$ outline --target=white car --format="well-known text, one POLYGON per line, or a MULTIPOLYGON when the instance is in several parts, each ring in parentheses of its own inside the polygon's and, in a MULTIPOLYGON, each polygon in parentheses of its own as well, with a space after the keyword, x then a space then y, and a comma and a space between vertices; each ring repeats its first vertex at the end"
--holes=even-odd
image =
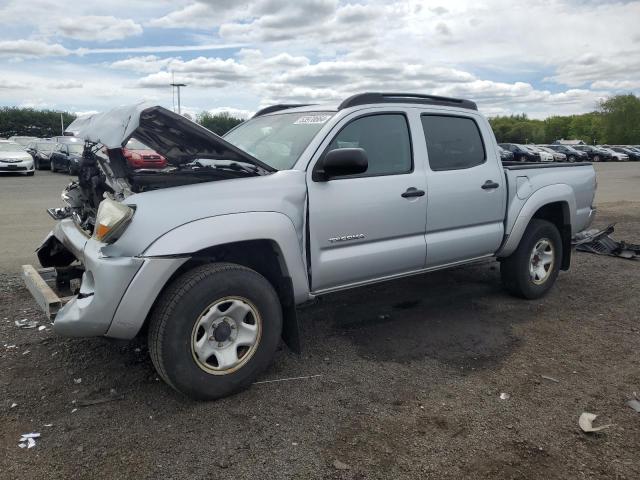
POLYGON ((626 154, 619 152, 615 151, 609 147, 598 147, 612 154, 614 160, 617 161, 628 161, 630 157, 626 154))
POLYGON ((554 156, 550 153, 540 148, 535 145, 531 145, 529 144, 524 146, 531 151, 540 155, 540 161, 543 162, 553 162, 554 160, 554 156))
POLYGON ((32 157, 29 153, 25 151, 24 147, 16 142, 4 140, 5 141, 0 141, 0 173, 10 173, 15 172, 24 173, 28 176, 33 176, 35 172, 34 162, 32 157))

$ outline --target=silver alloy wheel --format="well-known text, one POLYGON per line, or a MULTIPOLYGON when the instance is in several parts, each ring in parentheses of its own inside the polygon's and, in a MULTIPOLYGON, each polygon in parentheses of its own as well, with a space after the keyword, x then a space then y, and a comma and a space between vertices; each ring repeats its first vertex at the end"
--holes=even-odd
POLYGON ((599 155, 595 155, 593 159, 595 161, 593 162, 598 162, 600 161, 600 157, 599 155))
POLYGON ((245 365, 255 353, 260 342, 262 330, 262 320, 255 305, 246 298, 237 296, 229 296, 217 300, 205 309, 200 315, 194 325, 192 334, 191 347, 193 357, 197 365, 209 374, 222 375, 232 373, 245 365))
POLYGON ((536 243, 530 256, 529 271, 530 279, 534 284, 539 285, 545 283, 553 270, 555 262, 555 252, 552 241, 547 238, 542 238, 536 243))

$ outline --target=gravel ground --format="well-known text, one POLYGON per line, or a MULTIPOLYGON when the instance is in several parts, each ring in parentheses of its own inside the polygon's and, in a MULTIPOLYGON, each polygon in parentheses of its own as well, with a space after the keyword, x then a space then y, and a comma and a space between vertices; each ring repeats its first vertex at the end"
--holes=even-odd
MULTIPOLYGON (((55 336, 14 272, 3 271, 0 280, 0 478, 139 478, 143 479, 280 478, 318 479, 459 478, 599 478, 640 479, 640 416, 625 404, 640 387, 637 362, 640 351, 640 263, 620 259, 577 253, 571 271, 561 274, 556 287, 545 299, 523 302, 502 292, 497 264, 491 263, 422 276, 333 295, 301 311, 305 349, 300 357, 283 348, 261 381, 303 376, 312 378, 259 384, 237 395, 210 404, 187 401, 157 379, 143 341, 121 345, 101 339, 66 339, 55 336), (578 416, 584 411, 600 415, 595 424, 615 424, 597 434, 584 434, 578 427, 578 416), (34 449, 18 448, 21 433, 41 432, 34 449), (38 320, 46 329, 18 329, 14 320, 38 320)), ((601 203, 597 226, 617 221, 616 237, 640 243, 640 202, 614 202, 601 203)))

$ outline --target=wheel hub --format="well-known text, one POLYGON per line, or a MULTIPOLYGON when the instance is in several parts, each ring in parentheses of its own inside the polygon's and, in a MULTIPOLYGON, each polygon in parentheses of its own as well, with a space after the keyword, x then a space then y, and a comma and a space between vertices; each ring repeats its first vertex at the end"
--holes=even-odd
POLYGON ((531 253, 529 265, 529 273, 531 281, 536 285, 540 285, 546 282, 554 268, 555 262, 555 251, 552 242, 546 238, 541 238, 535 245, 531 253))
POLYGON ((226 342, 230 338, 232 331, 231 325, 225 319, 213 327, 213 336, 216 342, 226 342))
POLYGON ((194 360, 198 366, 208 373, 219 375, 231 373, 245 364, 253 355, 258 347, 262 330, 262 321, 258 311, 254 304, 246 298, 234 296, 230 296, 218 300, 207 307, 195 322, 192 335, 191 348, 194 360))

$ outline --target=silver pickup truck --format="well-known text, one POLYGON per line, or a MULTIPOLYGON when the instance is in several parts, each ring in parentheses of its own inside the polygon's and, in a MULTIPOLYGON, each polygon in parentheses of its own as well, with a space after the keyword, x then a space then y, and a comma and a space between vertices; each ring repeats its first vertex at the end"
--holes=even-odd
MULTIPOLYGON (((504 285, 510 293, 531 300, 542 296, 553 286, 559 271, 569 269, 572 237, 591 223, 596 180, 591 164, 502 164, 491 126, 471 101, 425 95, 366 93, 349 97, 338 105, 276 105, 264 109, 222 137, 162 107, 139 104, 78 120, 70 128, 86 142, 79 178, 63 191, 64 208, 48 209, 58 223, 37 252, 42 266, 57 273, 57 286, 79 286, 55 315, 54 330, 63 335, 130 339, 144 332, 157 373, 172 387, 196 399, 216 399, 248 386, 270 362, 281 339, 296 352, 300 347, 296 307, 323 294, 497 257, 504 285), (167 158, 170 166, 162 170, 130 170, 121 149, 133 137, 167 158)), ((28 287, 47 309, 59 299, 33 267, 24 266, 28 287)))

